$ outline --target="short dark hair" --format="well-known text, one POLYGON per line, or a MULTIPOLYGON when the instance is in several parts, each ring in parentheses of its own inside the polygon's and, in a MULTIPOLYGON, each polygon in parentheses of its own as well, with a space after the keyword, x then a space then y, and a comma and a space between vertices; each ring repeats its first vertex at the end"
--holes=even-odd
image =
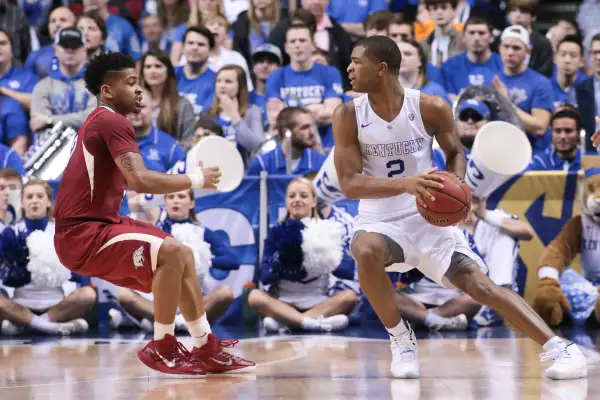
POLYGON ((315 32, 311 29, 309 25, 302 23, 292 23, 287 27, 285 35, 285 41, 287 41, 287 38, 288 34, 291 30, 298 29, 304 29, 308 30, 312 41, 315 32))
POLYGON ((425 7, 428 8, 432 5, 448 3, 450 3, 452 8, 455 9, 456 9, 458 4, 458 0, 425 0, 424 3, 425 3, 425 7))
POLYGON ((184 44, 189 33, 194 32, 203 36, 207 38, 209 43, 209 48, 212 50, 215 46, 215 40, 214 36, 210 30, 204 26, 202 25, 196 25, 198 26, 193 26, 188 28, 185 33, 183 37, 183 42, 184 44))
POLYGON ((590 48, 592 44, 594 42, 600 41, 600 33, 596 33, 598 34, 595 34, 592 38, 590 42, 590 48))
POLYGON ((12 46, 12 34, 6 30, 0 27, 0 33, 2 33, 6 35, 8 39, 12 46))
POLYGON ((371 14, 365 19, 364 24, 364 30, 373 29, 380 31, 384 30, 387 31, 392 20, 394 16, 394 14, 387 10, 381 10, 375 12, 371 14))
POLYGON ((398 45, 391 39, 385 36, 373 36, 360 39, 354 47, 362 46, 365 50, 365 55, 370 59, 375 59, 379 62, 384 62, 388 65, 388 69, 398 75, 402 58, 398 45))
POLYGON ((487 26, 490 33, 491 35, 493 32, 493 26, 489 19, 482 15, 471 15, 467 20, 464 25, 463 32, 465 32, 468 26, 471 25, 485 25, 487 26))
POLYGON ((558 44, 556 49, 558 50, 563 43, 571 43, 575 44, 579 47, 580 51, 580 55, 583 56, 584 52, 582 43, 581 42, 578 37, 573 35, 569 35, 562 39, 558 44))
POLYGON ((292 130, 296 124, 295 119, 296 115, 303 114, 310 114, 310 110, 300 107, 287 107, 282 110, 277 117, 275 125, 278 132, 281 138, 285 138, 284 137, 286 130, 292 130))
MULTIPOLYGON (((307 10, 301 8, 294 11, 290 19, 291 24, 304 24, 308 26, 313 36, 316 32, 317 26, 316 18, 313 13, 307 10), (301 21, 295 23, 293 21, 301 21)), ((287 35, 287 30, 286 33, 287 35)))
POLYGON ((552 114, 549 125, 552 127, 554 121, 558 119, 567 118, 575 120, 576 124, 576 129, 578 133, 581 130, 583 125, 583 119, 581 113, 574 107, 565 107, 556 112, 552 114))
POLYGON ((93 57, 87 65, 84 75, 84 80, 87 90, 95 96, 97 96, 100 92, 100 87, 105 83, 106 75, 115 72, 117 72, 136 67, 135 62, 131 57, 123 53, 117 52, 108 52, 99 54, 93 57))
POLYGON ((538 10, 539 4, 539 0, 509 0, 508 5, 508 10, 510 11, 516 8, 529 12, 532 16, 536 16, 538 10))
POLYGON ((23 181, 23 177, 15 170, 11 168, 4 168, 0 169, 0 178, 8 179, 12 178, 16 178, 20 180, 22 185, 23 181))

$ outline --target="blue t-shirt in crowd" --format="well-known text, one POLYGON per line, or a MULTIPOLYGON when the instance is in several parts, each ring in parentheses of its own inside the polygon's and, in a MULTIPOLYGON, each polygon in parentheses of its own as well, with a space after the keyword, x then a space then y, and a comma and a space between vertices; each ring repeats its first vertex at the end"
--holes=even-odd
POLYGON ((386 0, 330 0, 327 10, 327 14, 332 17, 340 23, 363 23, 368 16, 376 11, 387 10, 388 8, 386 0))
POLYGON ((571 104, 576 106, 575 96, 573 92, 575 87, 588 78, 580 69, 577 73, 575 81, 571 87, 566 91, 558 84, 557 77, 557 68, 555 64, 554 66, 553 76, 551 80, 553 92, 553 101, 554 109, 563 104, 571 104))
MULTIPOLYGON (((276 174, 285 175, 287 174, 285 158, 280 145, 277 148, 262 155, 257 155, 252 161, 248 169, 247 175, 252 175, 259 176, 261 171, 266 171, 270 174, 276 174)), ((318 171, 321 167, 327 156, 311 149, 305 149, 298 165, 291 173, 295 175, 303 175, 314 171, 318 171)))
POLYGON ((25 175, 23 160, 17 152, 11 148, 5 145, 0 143, 0 168, 10 168, 22 175, 25 175))
POLYGON ((179 66, 175 68, 175 72, 179 94, 187 99, 193 105, 195 115, 198 116, 201 112, 209 109, 213 101, 215 92, 214 89, 215 85, 216 73, 208 67, 202 74, 193 80, 188 79, 185 75, 184 70, 184 66, 179 66))
POLYGON ((53 45, 49 44, 31 53, 28 57, 25 64, 25 69, 33 72, 39 79, 43 79, 50 73, 52 66, 55 61, 55 54, 53 45))
POLYGON ((164 173, 171 169, 176 162, 185 160, 186 156, 185 152, 181 146, 177 143, 176 139, 154 126, 149 135, 141 139, 136 140, 146 167, 151 170, 164 173))
POLYGON ((335 68, 330 66, 314 63, 312 68, 307 71, 298 72, 294 71, 290 65, 286 66, 275 71, 268 77, 266 84, 267 99, 269 100, 274 98, 282 100, 286 106, 305 106, 316 104, 322 104, 326 99, 333 98, 342 98, 343 94, 341 73, 335 68))
POLYGON ((33 27, 39 27, 48 21, 49 12, 53 4, 53 0, 19 0, 18 4, 25 14, 28 20, 29 25, 33 27))
MULTIPOLYGON (((326 99, 333 98, 343 99, 342 79, 339 70, 331 66, 314 63, 312 68, 307 71, 297 72, 292 69, 291 65, 286 66, 275 71, 268 77, 266 85, 267 101, 275 98, 283 101, 286 107, 295 106, 300 106, 305 107, 315 104, 323 104, 326 99)), ((320 127, 319 131, 324 148, 333 147, 333 133, 330 125, 320 127)))
POLYGON ((442 86, 444 85, 442 76, 441 69, 437 67, 430 63, 426 63, 426 72, 427 78, 431 81, 435 82, 442 86))
POLYGON ((263 21, 259 22, 260 32, 257 32, 251 27, 249 37, 250 51, 251 55, 255 49, 267 42, 271 31, 271 25, 269 21, 263 21))
POLYGON ((266 109, 267 99, 267 95, 261 95, 256 92, 256 90, 253 90, 255 91, 249 93, 249 103, 252 104, 257 105, 261 110, 262 120, 264 125, 268 124, 268 121, 266 109))
POLYGON ((35 85, 39 82, 38 77, 32 72, 28 70, 12 66, 6 74, 0 76, 0 87, 11 89, 19 92, 32 93, 35 85))
POLYGON ((448 104, 452 105, 447 93, 442 86, 435 82, 431 81, 430 80, 427 84, 420 89, 422 92, 426 94, 439 96, 441 97, 448 102, 448 104))
MULTIPOLYGON (((533 108, 543 109, 552 112, 553 108, 553 95, 551 83, 548 78, 529 68, 527 68, 524 72, 518 75, 508 76, 502 73, 499 76, 502 82, 506 85, 511 102, 525 112, 531 114, 533 108)), ((550 144, 550 134, 548 131, 544 137, 537 137, 528 133, 529 139, 532 145, 534 152, 545 150, 550 144)))
POLYGON ((29 128, 28 119, 24 109, 17 101, 7 96, 0 96, 0 141, 3 143, 8 145, 11 140, 16 138, 19 136, 29 136, 29 128))
POLYGON ((128 21, 122 17, 111 14, 110 13, 108 19, 105 21, 108 34, 105 46, 107 50, 117 52, 122 52, 127 54, 135 60, 141 59, 141 45, 134 29, 128 21))
POLYGON ((503 71, 503 64, 499 54, 492 52, 490 59, 486 62, 481 64, 474 64, 469 60, 466 52, 448 59, 442 66, 442 71, 443 85, 448 94, 458 95, 462 89, 472 85, 490 85, 495 75, 500 75, 503 71))
POLYGON ((534 155, 527 170, 542 171, 570 171, 577 172, 581 167, 581 152, 579 148, 577 149, 575 158, 571 160, 562 159, 558 154, 553 147, 550 147, 545 150, 534 155))

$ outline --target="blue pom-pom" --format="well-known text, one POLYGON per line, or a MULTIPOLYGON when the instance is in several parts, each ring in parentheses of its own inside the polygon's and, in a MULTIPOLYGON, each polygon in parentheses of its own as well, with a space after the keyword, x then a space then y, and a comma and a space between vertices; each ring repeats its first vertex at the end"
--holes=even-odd
POLYGON ((21 287, 31 282, 31 274, 27 268, 29 253, 26 240, 27 232, 21 232, 16 234, 14 230, 10 228, 6 228, 0 235, 0 255, 2 259, 3 279, 4 285, 10 287, 21 287))
POLYGON ((307 272, 302 266, 303 261, 302 240, 302 231, 305 226, 301 221, 289 219, 274 226, 269 233, 265 242, 265 257, 264 262, 269 268, 272 280, 282 279, 292 281, 299 281, 306 278, 307 272))

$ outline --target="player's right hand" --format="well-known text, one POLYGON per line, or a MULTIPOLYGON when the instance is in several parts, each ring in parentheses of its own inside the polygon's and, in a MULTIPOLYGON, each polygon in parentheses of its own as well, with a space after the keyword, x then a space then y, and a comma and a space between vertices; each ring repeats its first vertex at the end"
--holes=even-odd
POLYGON ((411 177, 402 178, 404 192, 411 194, 416 196, 416 200, 418 204, 425 208, 428 208, 424 198, 427 198, 431 201, 435 201, 435 198, 428 188, 442 189, 444 187, 442 183, 444 180, 444 176, 432 174, 438 170, 436 166, 416 175, 411 177))
MULTIPOLYGON (((204 177, 204 181, 203 188, 206 189, 217 189, 217 185, 220 181, 222 174, 219 170, 219 167, 210 167, 201 169, 201 171, 204 177)), ((200 169, 198 166, 197 169, 200 169)))
POLYGON ((220 181, 221 174, 218 167, 212 167, 204 168, 197 166, 191 174, 188 174, 192 182, 192 188, 201 189, 217 189, 217 185, 220 181))
MULTIPOLYGON (((598 148, 600 145, 600 130, 598 130, 592 135, 591 139, 594 147, 598 149, 598 148)), ((600 117, 596 115, 595 120, 595 121, 597 125, 600 125, 600 117)))

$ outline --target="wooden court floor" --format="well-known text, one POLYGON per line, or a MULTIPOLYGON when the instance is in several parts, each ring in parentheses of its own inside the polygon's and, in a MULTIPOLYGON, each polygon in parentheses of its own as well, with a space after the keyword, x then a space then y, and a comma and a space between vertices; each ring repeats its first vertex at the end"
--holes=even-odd
MULTIPOLYGON (((600 354, 592 350, 584 349, 590 365, 588 380, 552 381, 540 377, 544 367, 538 361, 539 347, 528 339, 448 339, 420 340, 421 380, 393 380, 388 375, 390 356, 388 340, 327 336, 291 336, 244 339, 234 349, 258 363, 256 375, 212 376, 199 380, 180 380, 152 377, 146 368, 137 361, 135 353, 146 341, 111 339, 96 345, 93 339, 64 339, 60 341, 30 345, 0 340, 0 400, 31 399, 90 400, 239 399, 243 400, 262 399, 368 399, 419 400, 438 399, 447 400, 486 399, 510 400, 541 399, 564 399, 569 400, 600 399, 600 354)), ((192 344, 184 340, 188 347, 192 344)))

